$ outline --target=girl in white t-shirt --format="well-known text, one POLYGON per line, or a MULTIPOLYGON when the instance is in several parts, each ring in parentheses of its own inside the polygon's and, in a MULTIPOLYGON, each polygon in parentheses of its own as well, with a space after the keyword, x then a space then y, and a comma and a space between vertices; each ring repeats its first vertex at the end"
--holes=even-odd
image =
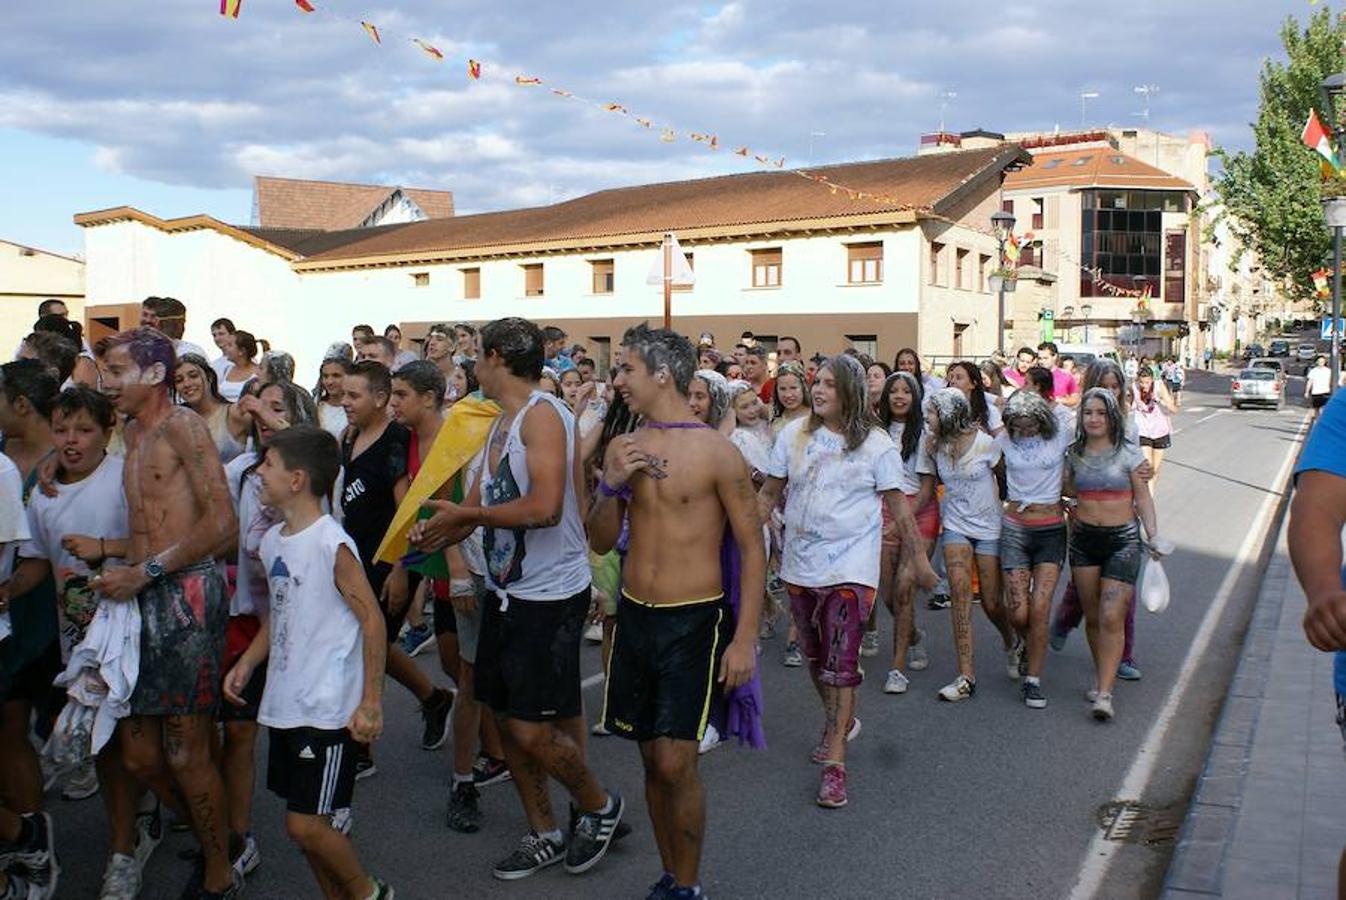
POLYGON ((950 365, 947 371, 947 387, 959 389, 968 401, 973 422, 984 431, 993 436, 1002 430, 1001 414, 997 396, 984 390, 981 370, 977 365, 969 361, 959 361, 950 365))
POLYGON ((812 392, 812 415, 785 426, 776 440, 758 505, 764 513, 773 508, 788 480, 791 490, 786 504, 781 578, 786 584, 801 648, 828 713, 813 760, 824 766, 817 803, 826 808, 846 805, 846 741, 859 733, 859 721, 855 718, 856 690, 863 677, 859 668, 860 643, 878 587, 882 524, 879 505, 887 504, 904 542, 904 561, 911 565, 919 581, 931 587, 936 579, 925 558, 917 552, 916 526, 901 490, 901 462, 891 438, 871 424, 867 409, 865 369, 855 358, 841 354, 819 368, 812 392))
MULTIPOLYGON (((344 378, 349 371, 350 364, 349 359, 330 348, 320 367, 320 376, 317 388, 313 396, 317 407, 320 427, 341 441, 348 424, 347 416, 342 402, 344 378)), ((345 344, 336 346, 344 348, 345 344)))
POLYGON ((971 568, 977 566, 983 610, 1002 636, 1008 657, 1016 670, 1021 649, 1007 623, 1001 602, 999 548, 1002 510, 997 473, 1002 456, 994 438, 977 424, 965 393, 955 386, 936 392, 927 405, 927 440, 936 473, 944 486, 941 510, 945 562, 951 590, 953 630, 959 675, 940 691, 940 698, 953 703, 973 696, 976 686, 973 662, 971 568))

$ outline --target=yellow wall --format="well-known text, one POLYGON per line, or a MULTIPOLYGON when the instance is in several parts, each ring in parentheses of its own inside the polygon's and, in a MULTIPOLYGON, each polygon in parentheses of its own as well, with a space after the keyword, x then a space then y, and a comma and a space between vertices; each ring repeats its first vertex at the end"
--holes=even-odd
POLYGON ((80 261, 0 240, 0 360, 7 361, 37 319, 37 307, 42 300, 50 298, 62 299, 66 304, 72 320, 82 321, 84 308, 84 264, 80 261))

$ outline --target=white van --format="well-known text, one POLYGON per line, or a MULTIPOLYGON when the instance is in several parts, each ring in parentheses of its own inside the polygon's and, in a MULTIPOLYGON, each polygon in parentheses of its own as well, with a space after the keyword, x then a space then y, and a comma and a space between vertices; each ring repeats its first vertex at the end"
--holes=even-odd
POLYGON ((1061 357, 1070 356, 1079 370, 1083 370, 1096 359, 1102 357, 1110 358, 1120 364, 1119 354, 1115 346, 1101 343, 1057 343, 1058 352, 1061 357))

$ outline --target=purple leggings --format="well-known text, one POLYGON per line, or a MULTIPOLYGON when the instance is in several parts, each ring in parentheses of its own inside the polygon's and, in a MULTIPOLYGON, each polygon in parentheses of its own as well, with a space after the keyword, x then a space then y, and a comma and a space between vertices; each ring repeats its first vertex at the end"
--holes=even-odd
MULTIPOLYGON (((1066 635, 1080 624, 1083 618, 1083 611, 1075 585, 1072 579, 1068 584, 1052 624, 1052 631, 1059 635, 1066 635)), ((1122 663, 1134 665, 1134 643, 1136 600, 1136 593, 1134 586, 1130 596, 1124 629, 1124 649, 1122 659, 1122 663)))

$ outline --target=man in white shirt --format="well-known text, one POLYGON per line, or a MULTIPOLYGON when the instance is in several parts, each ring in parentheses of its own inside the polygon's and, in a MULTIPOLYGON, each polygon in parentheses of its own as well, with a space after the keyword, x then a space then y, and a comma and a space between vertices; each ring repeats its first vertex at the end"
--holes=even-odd
POLYGON ((1331 377, 1331 370, 1327 363, 1327 358, 1321 355, 1316 357, 1314 366, 1306 372, 1305 396, 1313 410, 1314 421, 1316 421, 1322 409, 1327 403, 1330 398, 1332 390, 1331 377))
POLYGON ((210 363, 219 379, 223 379, 232 365, 225 354, 225 349, 231 341, 236 331, 234 323, 229 318, 220 318, 211 323, 211 332, 213 341, 221 355, 210 363))
POLYGON ((198 345, 183 339, 187 311, 185 305, 175 298, 150 296, 142 302, 140 321, 140 326, 154 328, 172 339, 176 356, 180 358, 190 352, 208 359, 206 352, 198 345))

